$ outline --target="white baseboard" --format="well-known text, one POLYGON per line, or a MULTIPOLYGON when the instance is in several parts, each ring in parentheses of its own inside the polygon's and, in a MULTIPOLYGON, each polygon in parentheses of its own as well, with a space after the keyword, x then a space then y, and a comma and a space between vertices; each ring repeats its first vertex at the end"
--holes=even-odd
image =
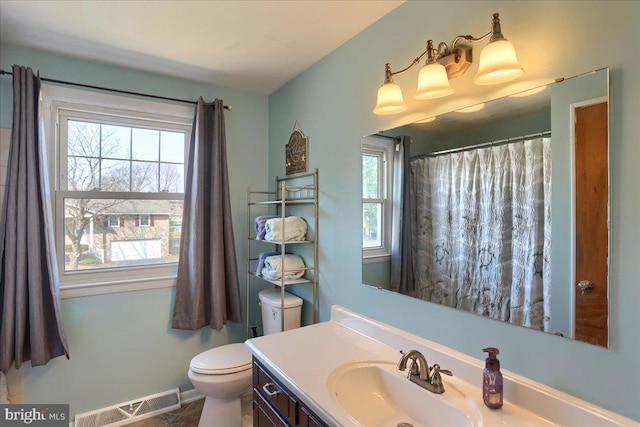
POLYGON ((181 404, 185 404, 193 402, 201 399, 205 397, 204 395, 200 393, 196 388, 189 390, 180 393, 181 404))

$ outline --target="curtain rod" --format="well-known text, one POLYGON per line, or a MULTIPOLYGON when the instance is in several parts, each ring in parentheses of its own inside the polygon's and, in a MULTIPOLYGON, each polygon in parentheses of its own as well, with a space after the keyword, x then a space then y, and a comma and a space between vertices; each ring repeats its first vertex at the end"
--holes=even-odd
POLYGON ((434 157, 445 154, 449 154, 457 152, 463 152, 486 147, 503 145, 522 140, 529 138, 536 137, 550 136, 552 131, 544 131, 546 132, 535 133, 527 135, 509 138, 490 142, 473 145, 472 146, 462 147, 439 151, 427 154, 420 155, 415 157, 415 159, 427 157, 434 157))
MULTIPOLYGON (((84 84, 41 77, 40 80, 45 82, 56 83, 65 85, 74 86, 105 91, 151 98, 156 99, 164 100, 197 105, 196 101, 187 100, 167 97, 124 90, 116 89, 84 84)), ((14 73, 0 69, 0 75, 11 75, 14 73)), ((234 108, 230 105, 224 105, 224 109, 230 111, 234 108)))
POLYGON ((381 133, 377 133, 370 135, 372 136, 384 138, 395 140, 397 142, 401 141, 400 140, 400 137, 394 137, 386 135, 380 134, 381 133))

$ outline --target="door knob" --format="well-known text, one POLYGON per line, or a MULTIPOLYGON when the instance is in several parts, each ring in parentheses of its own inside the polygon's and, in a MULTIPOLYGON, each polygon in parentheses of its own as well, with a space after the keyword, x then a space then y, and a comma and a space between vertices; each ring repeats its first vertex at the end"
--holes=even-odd
POLYGON ((588 280, 581 280, 577 285, 583 294, 586 292, 590 292, 592 291, 594 287, 593 283, 588 280))

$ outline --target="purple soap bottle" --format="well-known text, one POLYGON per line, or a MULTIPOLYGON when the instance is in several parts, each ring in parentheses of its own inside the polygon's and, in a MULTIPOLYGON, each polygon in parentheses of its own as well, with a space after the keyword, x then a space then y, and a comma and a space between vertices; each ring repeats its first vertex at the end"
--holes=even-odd
POLYGON ((483 352, 487 352, 489 357, 486 360, 486 364, 483 373, 483 400, 486 406, 491 409, 500 409, 503 405, 503 377, 500 371, 500 363, 496 356, 500 353, 497 348, 490 347, 483 349, 483 352))

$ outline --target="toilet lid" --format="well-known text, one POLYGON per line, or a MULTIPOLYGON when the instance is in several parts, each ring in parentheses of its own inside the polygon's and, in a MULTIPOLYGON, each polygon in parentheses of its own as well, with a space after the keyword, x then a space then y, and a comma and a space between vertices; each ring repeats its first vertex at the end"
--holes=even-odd
POLYGON ((190 365, 191 370, 199 374, 214 375, 218 375, 229 374, 246 370, 251 368, 252 359, 251 354, 246 348, 243 343, 237 343, 220 346, 206 351, 199 354, 192 359, 190 365))

